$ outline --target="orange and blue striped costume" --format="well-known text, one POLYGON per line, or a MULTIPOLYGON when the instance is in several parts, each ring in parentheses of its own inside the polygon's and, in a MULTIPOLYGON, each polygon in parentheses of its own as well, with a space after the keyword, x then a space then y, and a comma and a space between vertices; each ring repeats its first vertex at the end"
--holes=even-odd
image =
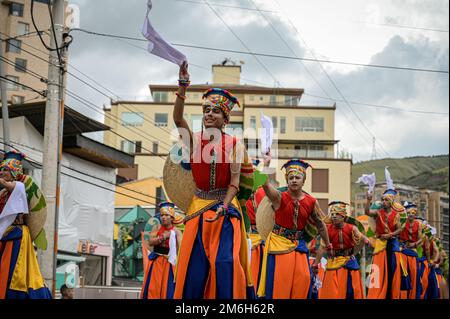
MULTIPOLYGON (((168 257, 169 249, 169 239, 167 239, 162 243, 155 247, 148 257, 147 267, 144 278, 140 297, 143 299, 172 299, 173 297, 175 286, 174 280, 175 266, 169 263, 168 257)), ((157 236, 161 235, 166 231, 174 230, 174 226, 168 228, 161 226, 157 233, 157 236)))
POLYGON ((400 235, 401 249, 402 254, 401 256, 403 263, 407 266, 409 279, 410 279, 411 285, 409 290, 401 290, 401 299, 420 299, 420 295, 418 287, 420 280, 419 266, 418 255, 416 249, 407 247, 407 243, 414 243, 418 241, 421 235, 421 224, 418 220, 414 220, 412 223, 408 221, 405 226, 400 235))
POLYGON ((382 209, 378 212, 376 220, 376 233, 377 237, 375 244, 369 285, 367 299, 401 299, 402 276, 404 280, 407 275, 406 269, 402 265, 402 260, 398 238, 393 238, 386 240, 379 238, 381 235, 396 231, 400 224, 400 213, 391 207, 389 213, 382 209))
POLYGON ((256 294, 259 281, 260 281, 260 272, 262 265, 264 246, 264 242, 256 228, 256 212, 257 208, 265 195, 264 189, 260 187, 253 193, 251 197, 246 203, 247 213, 250 219, 251 231, 249 235, 252 243, 251 254, 251 272, 256 294))
POLYGON ((258 297, 269 299, 312 299, 312 271, 309 262, 309 251, 301 233, 308 222, 314 223, 311 216, 315 210, 316 199, 310 195, 305 193, 303 199, 294 201, 288 191, 281 193, 281 200, 280 207, 275 213, 275 224, 274 228, 267 238, 265 244, 260 283, 258 289, 258 297))
POLYGON ((359 264, 353 254, 354 247, 362 240, 354 230, 355 226, 344 222, 343 228, 338 228, 332 224, 327 226, 329 238, 334 248, 335 256, 328 259, 322 287, 319 293, 319 299, 363 299, 364 295, 359 264))
MULTIPOLYGON (((248 252, 247 237, 240 205, 236 197, 229 204, 227 213, 214 222, 207 222, 206 219, 213 218, 217 209, 222 205, 226 190, 231 181, 230 159, 233 155, 236 143, 236 139, 222 132, 220 145, 208 145, 211 153, 217 154, 217 161, 206 162, 201 154, 209 142, 204 140, 193 145, 202 145, 194 150, 191 159, 191 169, 197 189, 185 218, 185 228, 178 258, 174 299, 243 299, 254 296, 254 290, 252 285, 250 267, 248 263, 248 252)), ((195 133, 194 138, 199 139, 201 135, 195 133)))

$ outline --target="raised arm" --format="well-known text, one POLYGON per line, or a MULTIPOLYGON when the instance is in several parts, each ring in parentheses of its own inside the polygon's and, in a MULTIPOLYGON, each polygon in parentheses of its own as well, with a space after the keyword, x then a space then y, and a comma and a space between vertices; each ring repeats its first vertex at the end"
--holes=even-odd
MULTIPOLYGON (((281 195, 280 193, 270 181, 275 180, 274 174, 270 174, 272 175, 269 175, 266 181, 262 186, 266 195, 269 199, 271 202, 274 209, 275 210, 276 210, 280 207, 281 201, 281 195)), ((264 169, 267 170, 269 169, 271 159, 271 155, 269 151, 263 158, 264 165, 264 169)))
POLYGON ((187 87, 187 83, 189 83, 188 63, 184 62, 180 67, 179 76, 179 80, 182 85, 179 85, 176 99, 173 112, 173 119, 176 126, 181 136, 184 143, 187 144, 187 139, 189 140, 190 152, 192 155, 193 144, 192 131, 191 131, 187 122, 184 117, 184 103, 186 96, 187 87))
POLYGON ((332 257, 333 253, 332 249, 330 250, 331 245, 330 244, 328 233, 325 223, 323 219, 325 215, 322 211, 318 203, 318 201, 315 202, 314 210, 312 214, 312 217, 316 225, 318 232, 325 244, 327 249, 329 252, 332 257))
POLYGON ((365 210, 365 214, 371 217, 376 217, 377 214, 375 212, 371 212, 370 209, 372 202, 372 194, 368 192, 366 196, 366 201, 364 209, 365 210))
POLYGON ((15 186, 16 185, 14 181, 11 182, 9 181, 4 180, 6 179, 0 178, 0 185, 2 185, 8 192, 12 192, 14 190, 15 186))

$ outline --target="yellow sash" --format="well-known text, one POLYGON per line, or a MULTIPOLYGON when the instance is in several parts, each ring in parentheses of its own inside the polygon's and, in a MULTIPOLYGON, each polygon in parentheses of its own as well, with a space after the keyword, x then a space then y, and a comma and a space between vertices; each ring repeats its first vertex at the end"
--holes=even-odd
POLYGON ((326 266, 326 270, 336 270, 344 266, 350 260, 350 256, 340 256, 333 258, 329 259, 326 266))
POLYGON ((264 297, 265 295, 266 284, 267 266, 267 259, 269 253, 274 254, 285 254, 294 251, 297 246, 297 241, 294 242, 284 237, 278 235, 272 232, 270 232, 266 240, 264 250, 263 261, 262 265, 260 278, 260 282, 257 293, 258 297, 264 297))
POLYGON ((9 288, 13 290, 27 292, 29 288, 36 290, 45 287, 44 279, 41 274, 32 242, 29 230, 26 225, 22 225, 22 237, 18 256, 16 264, 9 288))
POLYGON ((249 237, 251 240, 252 245, 252 249, 254 249, 259 246, 262 242, 262 237, 257 233, 251 233, 250 232, 249 237))

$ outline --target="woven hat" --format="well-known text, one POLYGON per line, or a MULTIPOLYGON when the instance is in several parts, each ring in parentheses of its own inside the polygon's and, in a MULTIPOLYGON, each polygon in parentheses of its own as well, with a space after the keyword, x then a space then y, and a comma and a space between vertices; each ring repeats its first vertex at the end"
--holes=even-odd
POLYGON ((33 241, 37 238, 44 226, 46 219, 47 215, 47 211, 46 202, 44 195, 41 191, 38 186, 33 179, 29 176, 25 174, 23 182, 25 186, 25 190, 27 194, 28 199, 29 213, 24 215, 24 222, 29 228, 31 237, 33 241))
POLYGON ((173 162, 169 156, 168 156, 165 163, 163 171, 163 182, 166 193, 170 200, 179 208, 185 213, 188 211, 194 195, 196 187, 191 170, 186 168, 189 167, 184 164, 178 163, 173 162))
POLYGON ((273 229, 275 222, 275 213, 273 209, 272 205, 268 197, 266 195, 260 203, 257 209, 256 216, 256 225, 258 232, 265 241, 269 234, 273 229))

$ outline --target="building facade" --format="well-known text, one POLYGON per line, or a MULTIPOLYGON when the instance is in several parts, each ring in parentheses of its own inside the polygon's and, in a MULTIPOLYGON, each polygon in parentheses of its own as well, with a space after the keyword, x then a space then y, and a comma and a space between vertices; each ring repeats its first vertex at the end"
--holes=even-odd
MULTIPOLYGON (((334 136, 336 106, 320 107, 299 105, 304 90, 300 88, 275 88, 245 85, 240 84, 241 66, 231 65, 212 65, 213 83, 191 85, 188 89, 184 113, 185 118, 194 132, 200 131, 202 126, 202 95, 210 87, 226 88, 239 99, 241 106, 236 106, 231 114, 230 121, 226 128, 227 133, 239 135, 246 143, 251 157, 260 155, 259 134, 262 113, 271 118, 275 133, 272 153, 273 159, 271 166, 277 170, 277 180, 280 186, 286 185, 284 174, 280 169, 287 160, 293 158, 301 158, 309 162, 314 168, 309 170, 305 186, 305 190, 318 198, 322 208, 327 209, 328 201, 339 200, 351 202, 351 159, 338 158, 336 147, 338 143, 334 136), (242 136, 236 133, 236 129, 243 132, 242 136)), ((134 173, 127 170, 126 175, 143 179, 149 177, 161 178, 166 157, 172 147, 178 141, 178 134, 172 118, 172 112, 177 90, 177 85, 150 85, 153 102, 114 101, 109 108, 105 108, 105 124, 111 127, 117 133, 105 132, 104 143, 135 155, 135 169, 134 173)))
MULTIPOLYGON (((33 88, 38 91, 44 91, 47 86, 40 78, 32 75, 27 71, 30 70, 43 77, 47 78, 48 72, 48 67, 49 53, 43 46, 33 26, 31 16, 31 0, 2 0, 0 3, 0 38, 7 41, 2 42, 2 53, 5 76, 11 80, 33 88)), ((21 104, 27 101, 42 101, 44 98, 37 93, 25 87, 6 80, 7 88, 7 99, 9 104, 21 104)), ((50 38, 49 34, 50 22, 48 7, 49 0, 34 0, 34 18, 41 33, 43 40, 50 46, 50 38)))
MULTIPOLYGON (((447 252, 449 248, 449 195, 443 192, 418 188, 413 186, 401 184, 394 184, 395 189, 398 191, 398 200, 402 202, 406 201, 418 205, 419 215, 429 222, 429 224, 436 228, 437 235, 441 240, 447 252)), ((364 214, 364 206, 366 202, 366 198, 367 186, 363 186, 360 191, 355 194, 353 214, 357 217, 364 214)), ((374 190, 373 199, 375 201, 380 201, 382 195, 386 188, 386 183, 377 183, 374 190)))

